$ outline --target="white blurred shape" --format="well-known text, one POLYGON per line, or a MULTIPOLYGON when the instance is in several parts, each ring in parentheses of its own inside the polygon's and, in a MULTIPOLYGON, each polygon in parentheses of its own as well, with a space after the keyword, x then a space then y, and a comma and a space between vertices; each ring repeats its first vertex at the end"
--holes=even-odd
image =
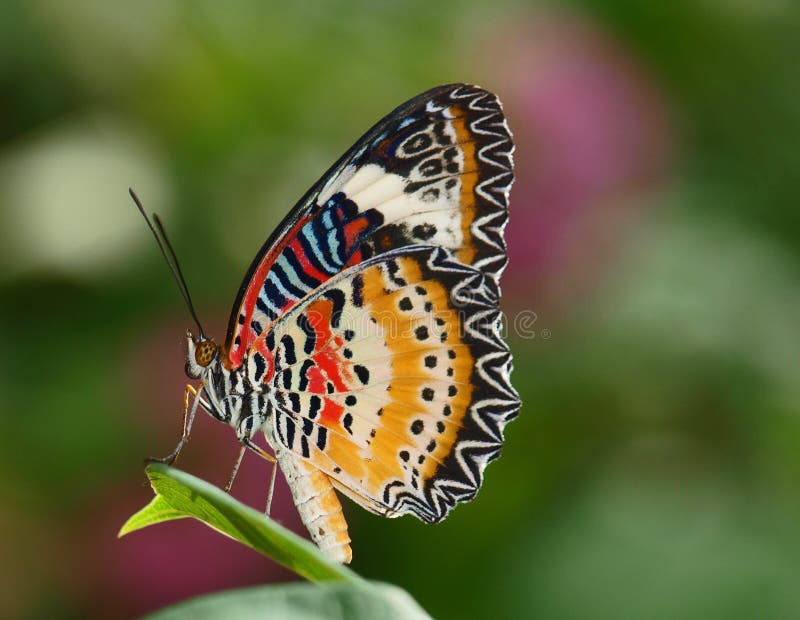
POLYGON ((136 248, 152 241, 128 194, 129 185, 136 188, 149 211, 157 210, 163 214, 171 196, 156 149, 135 130, 112 119, 103 117, 71 121, 38 133, 10 146, 0 157, 0 258, 0 279, 13 278, 34 271, 60 272, 85 278, 106 277, 130 260, 136 248))

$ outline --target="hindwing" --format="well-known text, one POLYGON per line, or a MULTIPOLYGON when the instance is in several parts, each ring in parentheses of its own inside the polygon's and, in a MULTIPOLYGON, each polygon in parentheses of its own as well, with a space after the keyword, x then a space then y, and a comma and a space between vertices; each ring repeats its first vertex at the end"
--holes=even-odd
POLYGON ((449 249, 412 245, 365 261, 336 275, 278 319, 258 338, 245 360, 250 378, 265 383, 275 410, 270 439, 328 475, 339 489, 369 510, 388 516, 410 513, 429 523, 442 520, 456 503, 470 500, 480 487, 485 466, 500 454, 504 425, 518 413, 519 400, 509 381, 511 355, 500 334, 499 292, 495 278, 457 260, 449 249))

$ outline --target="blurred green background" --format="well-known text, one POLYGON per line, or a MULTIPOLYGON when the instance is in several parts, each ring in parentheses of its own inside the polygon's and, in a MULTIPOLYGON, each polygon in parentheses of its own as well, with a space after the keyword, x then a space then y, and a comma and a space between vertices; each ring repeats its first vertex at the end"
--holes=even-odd
MULTIPOLYGON (((575 1, 570 3, 466 2, 164 2, 122 3, 30 0, 0 3, 0 616, 15 618, 130 617, 202 592, 293 578, 272 563, 190 522, 175 522, 116 541, 118 526, 151 495, 142 475, 142 457, 171 452, 180 432, 184 330, 191 324, 174 285, 126 191, 130 184, 166 221, 203 321, 222 339, 230 306, 248 264, 268 233, 311 183, 371 124, 401 102, 434 85, 455 81, 477 82, 501 95, 517 145, 504 301, 523 408, 477 499, 437 526, 374 517, 348 503, 357 572, 403 586, 436 618, 788 618, 800 610, 800 334, 797 318, 800 301, 800 7, 790 0, 575 1)), ((180 466, 219 485, 225 481, 237 450, 231 430, 203 417, 180 466)), ((255 505, 262 504, 269 470, 247 459, 233 493, 255 505)), ((302 531, 282 480, 274 511, 290 527, 302 531)))

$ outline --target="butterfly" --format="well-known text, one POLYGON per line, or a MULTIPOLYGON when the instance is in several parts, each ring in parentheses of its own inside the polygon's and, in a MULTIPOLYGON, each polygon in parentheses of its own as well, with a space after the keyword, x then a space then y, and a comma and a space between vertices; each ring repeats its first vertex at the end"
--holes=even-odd
MULTIPOLYGON (((337 491, 371 512, 388 517, 410 514, 430 524, 443 520, 457 503, 470 501, 481 487, 485 466, 500 455, 505 425, 519 413, 520 399, 509 381, 513 359, 501 335, 499 279, 507 261, 504 237, 513 172, 513 141, 497 96, 475 85, 451 84, 433 88, 404 103, 372 127, 305 194, 258 251, 234 300, 224 343, 219 346, 200 326, 176 259, 157 216, 158 242, 177 279, 200 333, 187 332, 186 374, 201 383, 187 386, 184 401, 184 426, 181 441, 165 462, 172 463, 187 440, 198 407, 233 428, 242 446, 228 489, 247 448, 277 463, 286 478, 300 515, 313 540, 331 559, 348 564, 352 557, 348 530, 337 491), (252 439, 262 431, 275 457, 260 449, 252 439)), ((157 239, 156 229, 130 190, 157 239)))

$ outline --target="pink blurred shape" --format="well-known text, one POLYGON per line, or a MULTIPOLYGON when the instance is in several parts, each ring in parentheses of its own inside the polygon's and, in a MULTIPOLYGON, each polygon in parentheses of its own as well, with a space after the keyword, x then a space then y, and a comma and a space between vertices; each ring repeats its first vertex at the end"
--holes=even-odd
POLYGON ((647 204, 646 193, 658 187, 666 168, 671 138, 663 101, 647 72, 597 25, 566 14, 531 17, 497 36, 487 45, 490 85, 501 95, 516 144, 516 180, 511 197, 511 224, 507 229, 510 263, 503 284, 514 306, 539 309, 557 306, 569 300, 578 288, 597 276, 610 251, 619 241, 630 215, 647 204))
MULTIPOLYGON (((201 594, 250 585, 287 581, 295 578, 293 574, 269 559, 191 519, 186 519, 152 526, 117 540, 116 531, 129 516, 150 500, 151 492, 142 488, 139 480, 129 480, 127 484, 119 484, 113 492, 99 497, 86 507, 87 523, 91 523, 79 537, 82 561, 81 582, 74 584, 78 591, 83 591, 85 609, 94 611, 97 617, 133 617, 201 594)), ((263 507, 268 471, 256 460, 242 466, 234 488, 234 495, 254 507, 263 507)), ((273 505, 273 518, 301 534, 301 526, 285 482, 279 478, 273 505)))

